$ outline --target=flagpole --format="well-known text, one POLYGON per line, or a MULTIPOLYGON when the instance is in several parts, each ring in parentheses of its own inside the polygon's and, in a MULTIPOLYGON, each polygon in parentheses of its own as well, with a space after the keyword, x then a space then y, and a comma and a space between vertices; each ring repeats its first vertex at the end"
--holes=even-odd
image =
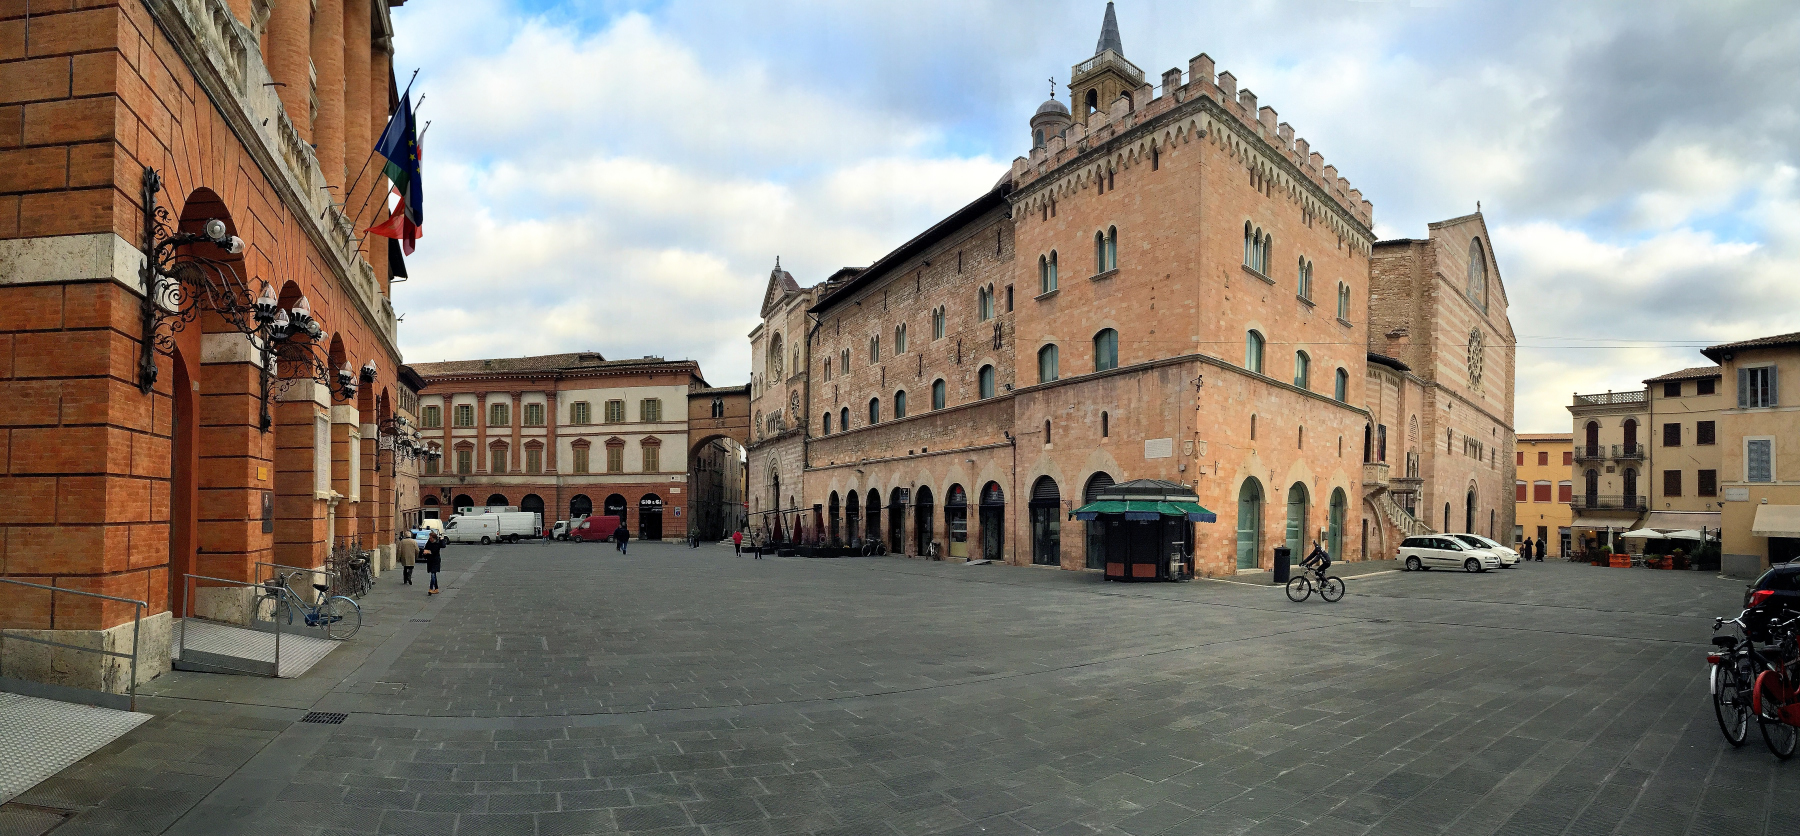
MULTIPOLYGON (((428 131, 433 121, 428 119, 423 128, 416 137, 416 141, 422 144, 423 137, 428 131)), ((359 251, 367 235, 367 229, 364 229, 362 235, 354 237, 359 251)), ((362 205, 358 207, 358 215, 367 206, 369 201, 373 198, 374 190, 372 189, 370 195, 366 197, 362 205)), ((392 193, 391 188, 388 193, 384 193, 384 209, 387 196, 392 193)))
MULTIPOLYGON (((345 193, 345 203, 347 208, 347 201, 355 191, 375 154, 375 150, 372 147, 361 169, 349 188, 345 193)), ((407 85, 403 91, 402 99, 408 94, 420 70, 416 67, 407 85)), ((417 104, 413 108, 415 115, 417 110, 417 104)), ((423 96, 418 104, 422 106, 423 96)), ((367 205, 366 198, 363 206, 367 205)), ((359 214, 362 206, 358 210, 359 214)))

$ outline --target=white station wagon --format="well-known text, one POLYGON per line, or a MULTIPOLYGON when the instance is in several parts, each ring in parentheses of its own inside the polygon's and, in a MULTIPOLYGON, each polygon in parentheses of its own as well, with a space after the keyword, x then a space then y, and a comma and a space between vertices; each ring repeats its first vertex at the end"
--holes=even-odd
POLYGON ((1400 547, 1399 557, 1407 571, 1416 571, 1438 567, 1461 568, 1468 572, 1481 572, 1501 567, 1501 559, 1491 550, 1475 548, 1446 535, 1424 535, 1405 538, 1400 547))

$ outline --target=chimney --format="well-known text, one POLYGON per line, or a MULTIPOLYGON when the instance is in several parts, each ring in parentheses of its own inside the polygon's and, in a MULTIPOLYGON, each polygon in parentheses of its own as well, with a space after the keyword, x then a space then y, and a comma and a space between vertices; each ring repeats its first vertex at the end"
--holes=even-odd
POLYGON ((1213 60, 1204 52, 1190 59, 1189 72, 1189 84, 1203 84, 1210 85, 1214 78, 1215 68, 1213 60))

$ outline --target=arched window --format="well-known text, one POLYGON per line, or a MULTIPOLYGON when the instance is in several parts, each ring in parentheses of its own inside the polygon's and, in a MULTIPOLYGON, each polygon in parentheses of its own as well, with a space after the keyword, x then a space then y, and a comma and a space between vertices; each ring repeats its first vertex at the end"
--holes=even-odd
POLYGON ((1486 254, 1480 239, 1477 237, 1472 239, 1469 250, 1469 261, 1467 273, 1467 294, 1471 302, 1477 305, 1485 312, 1488 308, 1488 296, 1486 274, 1486 254))
POLYGON ((893 408, 894 418, 898 419, 906 417, 906 392, 903 390, 897 390, 894 395, 893 408))
POLYGON ((1310 513, 1310 493, 1303 483, 1295 482, 1288 490, 1286 504, 1287 508, 1285 540, 1291 555, 1304 556, 1308 550, 1308 520, 1310 513))
POLYGON ((1262 514, 1263 495, 1259 480, 1252 477, 1246 479, 1240 489, 1238 500, 1237 519, 1237 569, 1258 569, 1261 552, 1262 514))
POLYGON ((1333 559, 1343 560, 1343 530, 1347 513, 1347 496, 1341 487, 1333 490, 1330 501, 1329 508, 1326 549, 1333 559))
POLYGON ((907 327, 905 323, 901 323, 895 327, 895 332, 893 353, 897 355, 906 353, 907 337, 907 327))
POLYGON ((944 307, 940 306, 933 310, 933 339, 940 339, 944 337, 946 332, 946 312, 944 307))
POLYGON ((871 398, 868 404, 868 410, 869 424, 873 425, 879 422, 880 418, 879 402, 879 398, 871 398))
POLYGON ((872 364, 878 363, 880 359, 879 335, 869 338, 869 359, 872 364))
POLYGON ((840 432, 850 430, 850 420, 847 406, 840 409, 839 424, 840 428, 840 432))
POLYGON ((1310 356, 1304 351, 1297 351, 1295 357, 1294 386, 1304 389, 1309 389, 1310 375, 1310 356))
POLYGON ((714 397, 711 406, 711 417, 716 418, 723 418, 725 413, 724 406, 722 399, 714 397))
POLYGON ((1102 232, 1097 231, 1094 236, 1095 258, 1095 273, 1096 275, 1106 272, 1107 268, 1106 249, 1105 234, 1102 232))
POLYGON ((831 434, 832 430, 832 416, 830 412, 824 414, 822 422, 822 434, 827 435, 831 434))
POLYGON ((1262 235, 1261 237, 1258 261, 1258 270, 1266 275, 1273 262, 1272 235, 1262 235))
POLYGON ((1094 354, 1096 371, 1104 371, 1118 368, 1118 335, 1116 330, 1108 328, 1097 333, 1094 338, 1094 354))
POLYGON ((947 400, 947 388, 944 380, 939 379, 932 382, 931 393, 931 408, 936 410, 945 408, 947 400))
POLYGON ((1046 419, 1044 423, 1043 435, 1044 435, 1044 444, 1052 444, 1052 428, 1051 421, 1046 419))
POLYGON ((1245 368, 1249 371, 1260 374, 1263 372, 1264 338, 1258 331, 1252 330, 1247 332, 1245 368))
POLYGON ((994 288, 990 285, 978 289, 978 321, 986 321, 991 319, 995 316, 994 305, 994 288))
POLYGON ((1040 270, 1040 295, 1049 293, 1057 289, 1058 285, 1057 268, 1057 253, 1053 251, 1045 256, 1040 256, 1039 266, 1040 270))
POLYGON ((995 377, 995 371, 993 365, 983 365, 978 372, 978 387, 979 397, 983 399, 994 397, 996 392, 995 377))
POLYGON ((1101 414, 1101 437, 1109 437, 1109 413, 1104 411, 1101 414))
POLYGON ((841 350, 839 360, 839 371, 842 375, 850 370, 850 350, 846 348, 841 350))
POLYGON ((1090 89, 1085 95, 1083 107, 1083 115, 1086 116, 1098 109, 1098 93, 1097 89, 1090 89))
POLYGON ((1312 296, 1312 264, 1303 256, 1298 258, 1297 283, 1297 295, 1304 299, 1310 300, 1312 296))
POLYGON ((1058 353, 1056 345, 1050 344, 1041 348, 1038 353, 1039 383, 1050 382, 1058 379, 1058 353))
POLYGON ((1338 286, 1337 313, 1338 318, 1348 321, 1350 313, 1350 287, 1345 283, 1340 282, 1338 286))
POLYGON ((1345 369, 1340 368, 1335 372, 1334 391, 1334 398, 1340 402, 1347 402, 1347 396, 1349 375, 1345 369))
POLYGON ((1107 270, 1116 270, 1118 266, 1118 235, 1116 225, 1108 228, 1105 239, 1105 261, 1107 270))
POLYGON ((1045 147, 1045 142, 1044 135, 1042 129, 1035 129, 1033 133, 1033 139, 1034 147, 1045 147))
POLYGON ((1257 250, 1257 241, 1254 229, 1251 223, 1246 221, 1244 229, 1243 254, 1243 266, 1254 269, 1257 250))

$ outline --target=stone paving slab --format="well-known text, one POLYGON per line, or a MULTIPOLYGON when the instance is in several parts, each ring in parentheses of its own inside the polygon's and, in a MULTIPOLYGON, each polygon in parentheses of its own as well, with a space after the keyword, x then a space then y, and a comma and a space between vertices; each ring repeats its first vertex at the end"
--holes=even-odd
POLYGON ((464 568, 438 600, 386 582, 369 598, 363 637, 301 678, 224 694, 193 673, 172 673, 154 683, 156 719, 28 793, 20 800, 78 811, 65 832, 274 833, 1042 834, 1789 833, 1800 803, 1786 769, 1758 745, 1729 748, 1713 724, 1700 661, 1712 614, 1734 612, 1743 586, 1704 575, 1543 563, 1494 573, 1383 573, 1353 578, 1344 602, 1291 604, 1278 589, 1224 583, 1110 584, 1084 573, 881 558, 748 560, 708 551, 639 544, 630 556, 583 544, 459 549, 464 568), (306 708, 348 712, 342 726, 297 724, 306 708))

